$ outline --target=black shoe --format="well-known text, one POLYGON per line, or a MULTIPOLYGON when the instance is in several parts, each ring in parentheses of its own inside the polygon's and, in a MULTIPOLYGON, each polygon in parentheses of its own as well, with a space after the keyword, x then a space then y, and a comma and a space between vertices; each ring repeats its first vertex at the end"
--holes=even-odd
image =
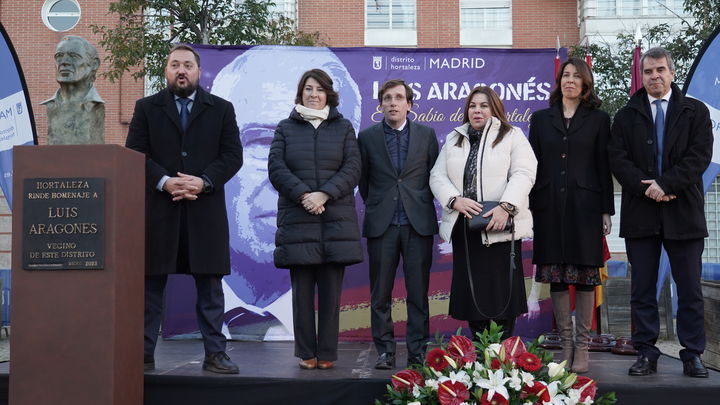
POLYGON ((692 377, 701 378, 708 378, 709 374, 707 369, 704 365, 702 361, 699 356, 694 356, 689 360, 683 361, 683 371, 684 375, 692 377))
POLYGON ((421 354, 417 354, 413 355, 409 355, 408 358, 408 368, 414 365, 417 365, 422 366, 424 363, 424 356, 421 354))
POLYGON ((238 374, 239 372, 238 366, 233 362, 225 352, 216 352, 206 355, 203 364, 202 369, 208 371, 216 373, 225 374, 238 374))
POLYGON ((395 368, 395 353, 386 352, 380 354, 376 362, 375 368, 380 369, 387 370, 395 368))
POLYGON ((630 367, 628 374, 631 376, 643 376, 655 373, 657 372, 657 360, 651 360, 647 357, 643 355, 639 355, 635 363, 630 367))
POLYGON ((154 356, 145 354, 144 357, 144 371, 150 371, 155 370, 155 365, 154 356))

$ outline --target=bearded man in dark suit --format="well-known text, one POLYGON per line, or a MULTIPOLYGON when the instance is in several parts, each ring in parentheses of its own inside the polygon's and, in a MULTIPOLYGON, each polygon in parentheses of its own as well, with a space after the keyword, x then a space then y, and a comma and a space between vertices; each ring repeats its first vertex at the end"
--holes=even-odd
POLYGON ((177 45, 170 51, 165 69, 168 87, 156 94, 137 101, 125 146, 146 154, 146 260, 145 295, 145 370, 155 369, 154 353, 163 307, 163 296, 168 274, 191 274, 195 280, 197 295, 196 313, 205 348, 204 370, 224 374, 238 374, 238 367, 226 353, 226 339, 222 332, 224 305, 222 277, 230 272, 228 225, 223 186, 242 166, 242 150, 233 107, 230 102, 206 92, 199 87, 200 59, 195 50, 186 45, 177 45))
POLYGON ((371 323, 373 338, 379 356, 375 367, 379 369, 395 368, 395 352, 394 329, 391 314, 392 291, 397 265, 402 254, 407 301, 407 336, 408 364, 423 364, 426 341, 429 335, 429 307, 428 303, 429 273, 432 262, 433 237, 438 231, 437 219, 428 177, 438 155, 438 143, 433 129, 408 120, 407 116, 412 108, 413 91, 403 80, 390 80, 381 86, 378 96, 383 121, 360 132, 358 140, 362 159, 362 170, 359 189, 365 204, 363 235, 367 238, 371 295, 371 323))

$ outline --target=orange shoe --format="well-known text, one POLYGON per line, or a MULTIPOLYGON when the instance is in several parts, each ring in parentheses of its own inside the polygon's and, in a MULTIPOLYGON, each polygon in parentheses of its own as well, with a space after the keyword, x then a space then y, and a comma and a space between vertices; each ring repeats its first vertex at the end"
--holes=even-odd
POLYGON ((314 369, 318 366, 318 362, 316 358, 312 358, 305 360, 301 360, 299 363, 299 367, 302 369, 311 370, 309 369, 314 369))
POLYGON ((320 360, 317 365, 317 368, 320 369, 330 369, 334 367, 334 362, 332 361, 326 361, 320 360))

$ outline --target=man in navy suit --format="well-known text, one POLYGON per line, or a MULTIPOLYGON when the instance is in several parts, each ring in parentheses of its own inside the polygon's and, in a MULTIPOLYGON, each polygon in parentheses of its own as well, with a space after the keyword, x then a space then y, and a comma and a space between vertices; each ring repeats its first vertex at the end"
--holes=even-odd
POLYGON ((403 257, 403 270, 407 295, 407 336, 408 364, 422 364, 429 331, 429 307, 428 303, 429 271, 432 263, 433 237, 438 231, 437 219, 428 177, 438 155, 438 143, 433 129, 408 120, 407 116, 412 108, 413 91, 403 80, 389 80, 380 87, 378 95, 383 121, 360 132, 358 139, 362 158, 362 170, 359 189, 365 204, 363 235, 367 238, 371 295, 371 322, 373 338, 379 356, 375 367, 379 369, 395 368, 395 347, 393 322, 391 315, 392 291, 399 259, 403 257))
POLYGON ((684 374, 693 377, 707 378, 709 374, 700 357, 705 348, 704 307, 701 286, 702 254, 704 247, 704 238, 708 236, 704 211, 702 175, 710 163, 713 147, 713 139, 708 108, 700 101, 683 95, 681 89, 674 83, 675 67, 671 56, 664 48, 651 48, 641 58, 643 88, 638 90, 615 116, 608 150, 611 168, 622 189, 620 236, 625 238, 628 257, 632 267, 631 278, 631 314, 635 329, 632 335, 633 344, 640 354, 629 370, 630 376, 642 376, 656 373, 660 350, 655 346, 659 333, 659 319, 656 292, 661 246, 667 251, 678 294, 677 331, 679 341, 684 348, 680 352, 684 374))
POLYGON ((153 370, 155 365, 153 356, 163 308, 163 296, 168 274, 191 274, 195 280, 197 295, 196 313, 205 348, 204 370, 217 373, 238 374, 238 368, 226 353, 226 339, 222 332, 224 305, 222 277, 230 273, 228 223, 225 205, 224 185, 242 166, 242 150, 233 106, 230 102, 206 92, 198 86, 200 74, 200 59, 195 50, 186 45, 177 45, 170 51, 165 70, 168 87, 156 94, 137 101, 125 146, 146 154, 146 248, 145 307, 145 370, 153 370))

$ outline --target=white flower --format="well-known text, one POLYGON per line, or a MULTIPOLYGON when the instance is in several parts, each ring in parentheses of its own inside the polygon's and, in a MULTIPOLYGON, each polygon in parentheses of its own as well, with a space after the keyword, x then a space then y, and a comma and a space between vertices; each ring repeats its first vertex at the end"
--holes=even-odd
POLYGON ((590 405, 594 403, 593 399, 589 396, 586 396, 585 400, 581 402, 580 403, 584 405, 590 405))
POLYGON ((466 386, 470 386, 471 384, 471 380, 472 380, 468 373, 462 370, 458 371, 459 372, 450 371, 449 375, 450 381, 454 382, 458 381, 462 383, 466 386))
POLYGON ((489 349, 493 355, 499 355, 502 347, 499 343, 492 343, 494 344, 490 344, 487 349, 489 349))
POLYGON ((578 404, 579 400, 581 394, 579 390, 573 389, 569 389, 567 392, 567 396, 566 405, 574 405, 578 404))
POLYGON ((433 390, 437 391, 438 387, 439 384, 437 380, 433 379, 429 379, 425 380, 425 386, 431 387, 433 390))
POLYGON ((510 376, 510 382, 509 384, 510 388, 515 389, 513 390, 520 391, 522 388, 522 381, 519 375, 519 370, 515 369, 512 369, 510 376))
POLYGON ((550 398, 550 402, 543 402, 543 405, 570 405, 566 401, 570 399, 567 396, 559 391, 559 381, 555 381, 547 385, 550 398))
POLYGON ((413 401, 415 402, 410 402, 406 404, 408 405, 421 405, 421 403, 417 401, 413 401))
POLYGON ((504 376, 502 369, 499 369, 494 372, 488 370, 488 379, 478 378, 474 379, 475 384, 480 387, 488 390, 488 400, 492 400, 495 393, 502 395, 505 399, 509 399, 509 394, 504 384, 511 379, 504 376))
POLYGON ((521 379, 522 377, 522 382, 530 387, 534 386, 534 376, 530 373, 524 371, 520 371, 521 379))
POLYGON ((565 367, 564 369, 565 363, 567 361, 564 361, 560 364, 552 362, 548 364, 548 373, 549 377, 554 378, 559 376, 561 377, 565 372, 565 367))
POLYGON ((412 391, 413 396, 416 398, 417 398, 421 395, 420 388, 417 384, 414 384, 412 391))

